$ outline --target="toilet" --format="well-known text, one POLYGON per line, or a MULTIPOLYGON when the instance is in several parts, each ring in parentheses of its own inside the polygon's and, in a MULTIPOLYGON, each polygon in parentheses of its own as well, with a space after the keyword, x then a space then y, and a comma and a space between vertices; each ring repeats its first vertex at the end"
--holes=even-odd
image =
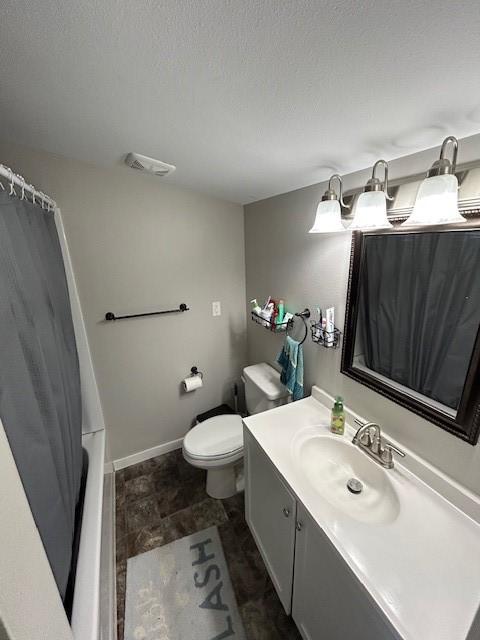
MULTIPOLYGON (((207 470, 207 481, 206 492, 213 498, 222 499, 230 497, 238 492, 236 468, 243 458, 243 430, 242 417, 237 414, 229 415, 225 414, 210 418, 196 425, 188 432, 183 441, 183 455, 186 461, 196 467, 207 470)), ((266 363, 260 363, 244 368, 242 377, 245 387, 246 408, 249 415, 269 410, 289 402, 292 396, 280 381, 280 374, 272 367, 266 363)))

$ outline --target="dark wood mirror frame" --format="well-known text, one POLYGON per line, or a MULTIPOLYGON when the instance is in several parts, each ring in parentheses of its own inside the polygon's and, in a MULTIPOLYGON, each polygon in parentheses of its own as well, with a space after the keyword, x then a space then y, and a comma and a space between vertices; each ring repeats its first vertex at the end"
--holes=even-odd
MULTIPOLYGON (((480 326, 477 333, 457 414, 455 418, 448 416, 441 411, 381 381, 374 376, 353 366, 361 270, 363 254, 363 238, 368 235, 415 233, 422 233, 421 229, 401 229, 396 225, 392 230, 385 231, 365 232, 357 231, 353 232, 346 309, 341 369, 342 373, 431 422, 473 445, 477 443, 480 432, 480 326)), ((479 229, 478 220, 473 219, 462 225, 454 225, 456 230, 479 229)), ((447 227, 428 227, 422 231, 449 231, 447 227)))

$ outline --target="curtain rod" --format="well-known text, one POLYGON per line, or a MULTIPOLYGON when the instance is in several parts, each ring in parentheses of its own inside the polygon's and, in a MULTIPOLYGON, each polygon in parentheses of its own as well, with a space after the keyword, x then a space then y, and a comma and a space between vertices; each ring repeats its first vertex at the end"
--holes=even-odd
POLYGON ((0 190, 9 191, 9 195, 15 195, 21 199, 26 199, 28 194, 30 197, 32 202, 40 205, 48 210, 57 208, 56 202, 51 198, 42 192, 38 190, 31 184, 27 184, 25 180, 21 175, 14 173, 12 169, 0 163, 0 190), (1 182, 1 178, 5 178, 8 182, 6 186, 1 182), (19 195, 15 189, 16 186, 21 190, 19 195))

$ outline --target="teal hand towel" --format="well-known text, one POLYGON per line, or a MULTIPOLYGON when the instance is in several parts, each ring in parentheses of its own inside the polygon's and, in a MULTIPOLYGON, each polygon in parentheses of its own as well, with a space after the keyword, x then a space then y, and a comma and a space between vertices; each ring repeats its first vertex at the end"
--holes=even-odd
POLYGON ((299 342, 294 340, 289 336, 287 336, 283 347, 276 360, 282 367, 280 379, 292 395, 292 399, 297 400, 303 398, 303 347, 299 342))

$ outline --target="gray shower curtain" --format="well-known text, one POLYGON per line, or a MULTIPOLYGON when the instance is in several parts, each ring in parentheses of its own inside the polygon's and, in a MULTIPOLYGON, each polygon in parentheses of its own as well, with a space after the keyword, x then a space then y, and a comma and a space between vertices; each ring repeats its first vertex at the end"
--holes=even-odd
POLYGON ((79 367, 64 266, 53 213, 25 201, 21 201, 0 192, 0 414, 25 491, 60 593, 64 599, 71 566, 76 507, 80 489, 82 469, 81 426, 82 421, 79 367))
POLYGON ((367 367, 405 386, 454 409, 458 408, 470 359, 480 322, 480 231, 470 230, 400 234, 365 235, 359 299, 359 328, 367 367))

